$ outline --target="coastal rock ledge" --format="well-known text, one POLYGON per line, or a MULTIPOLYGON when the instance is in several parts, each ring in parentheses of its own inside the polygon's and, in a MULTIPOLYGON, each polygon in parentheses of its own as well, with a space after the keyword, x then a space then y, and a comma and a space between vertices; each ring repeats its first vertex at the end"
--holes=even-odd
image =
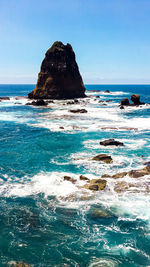
POLYGON ((38 79, 36 87, 32 92, 27 95, 31 99, 71 99, 76 98, 85 97, 85 89, 82 78, 80 74, 78 66, 75 58, 75 54, 70 44, 65 45, 61 42, 57 41, 49 48, 45 55, 45 57, 41 65, 41 70, 38 76, 38 79))

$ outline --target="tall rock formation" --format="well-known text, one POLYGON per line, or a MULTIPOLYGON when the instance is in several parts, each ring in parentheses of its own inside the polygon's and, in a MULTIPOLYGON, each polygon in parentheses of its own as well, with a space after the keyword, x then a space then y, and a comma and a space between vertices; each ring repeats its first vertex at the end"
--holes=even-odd
POLYGON ((85 97, 85 89, 82 78, 79 71, 78 66, 75 59, 75 54, 70 44, 65 45, 61 42, 56 41, 46 53, 43 61, 41 66, 41 70, 38 76, 37 84, 35 88, 32 92, 28 94, 28 97, 32 99, 69 99, 74 98, 85 97))

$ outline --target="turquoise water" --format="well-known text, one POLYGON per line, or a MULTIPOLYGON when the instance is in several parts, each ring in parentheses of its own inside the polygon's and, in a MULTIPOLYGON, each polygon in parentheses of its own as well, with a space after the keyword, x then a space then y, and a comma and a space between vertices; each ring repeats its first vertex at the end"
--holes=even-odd
POLYGON ((27 98, 15 99, 15 96, 25 96, 33 89, 35 85, 0 85, 0 96, 9 96, 11 100, 0 102, 0 266, 8 266, 13 262, 19 261, 26 262, 32 266, 133 266, 150 266, 150 233, 149 176, 136 179, 126 177, 119 180, 107 178, 107 185, 104 191, 93 193, 83 188, 84 184, 78 177, 82 174, 90 178, 99 178, 104 174, 112 174, 133 169, 140 169, 144 167, 144 162, 150 161, 150 105, 139 107, 129 107, 124 110, 119 109, 118 104, 123 97, 130 97, 132 93, 139 93, 143 102, 150 103, 150 85, 86 85, 88 97, 81 104, 73 105, 65 105, 66 101, 55 101, 46 107, 38 107, 26 106, 27 98), (108 138, 114 138, 124 142, 124 147, 102 147, 98 142, 108 138), (113 164, 94 162, 90 158, 101 153, 106 153, 112 156, 113 164), (128 189, 119 194, 114 190, 117 183, 123 181, 133 185, 128 189), (84 114, 73 114, 68 111, 76 108, 84 108, 89 112, 84 114), (74 184, 63 180, 63 175, 69 175, 78 181, 74 184), (104 93, 105 90, 111 90, 110 94, 104 93), (101 90, 95 93, 87 90, 92 90, 101 90), (97 101, 103 100, 106 106, 97 101), (109 99, 113 102, 105 102, 109 99), (95 96, 100 95, 100 99, 95 96))

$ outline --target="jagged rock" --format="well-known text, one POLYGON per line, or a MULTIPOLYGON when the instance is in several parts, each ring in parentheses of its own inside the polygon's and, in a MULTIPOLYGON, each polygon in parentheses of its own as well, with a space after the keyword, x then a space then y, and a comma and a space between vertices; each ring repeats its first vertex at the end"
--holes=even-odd
POLYGON ((87 181, 91 180, 90 179, 82 175, 80 175, 80 180, 87 181))
POLYGON ((25 104, 28 105, 40 106, 47 106, 47 101, 46 103, 43 99, 39 99, 41 100, 34 101, 30 103, 25 104))
POLYGON ((106 182, 107 184, 106 180, 100 179, 91 179, 93 180, 89 180, 91 181, 84 186, 85 188, 93 191, 97 191, 104 190, 105 186, 106 188, 106 182))
POLYGON ((99 161, 104 161, 106 163, 111 163, 112 161, 112 157, 108 155, 104 154, 100 154, 92 158, 92 160, 99 161))
POLYGON ((85 97, 85 88, 83 83, 82 78, 79 72, 78 66, 75 59, 75 54, 70 44, 65 45, 61 42, 56 41, 46 53, 43 61, 41 66, 41 70, 39 74, 37 84, 35 89, 30 93, 28 95, 29 98, 40 99, 70 99, 82 97, 85 97))
POLYGON ((10 98, 8 97, 0 97, 0 100, 10 100, 10 98))
POLYGON ((64 181, 69 181, 73 183, 77 182, 76 181, 75 179, 69 176, 64 176, 64 181))
POLYGON ((87 113, 87 110, 85 109, 77 109, 75 110, 69 110, 70 112, 75 113, 87 113))
POLYGON ((121 106, 128 106, 130 104, 128 99, 126 98, 125 98, 121 100, 121 106))
POLYGON ((121 142, 117 141, 113 139, 110 139, 106 140, 102 141, 101 140, 100 145, 107 146, 121 146, 125 145, 121 142))

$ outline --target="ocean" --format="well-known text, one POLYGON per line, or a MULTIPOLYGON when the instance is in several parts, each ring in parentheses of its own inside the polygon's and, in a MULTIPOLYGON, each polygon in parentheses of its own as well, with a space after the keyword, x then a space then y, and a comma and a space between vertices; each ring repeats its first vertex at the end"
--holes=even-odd
POLYGON ((80 180, 80 175, 84 175, 90 179, 99 179, 103 174, 113 175, 120 172, 127 172, 144 168, 144 164, 150 160, 150 85, 86 85, 87 98, 81 100, 75 104, 66 104, 70 100, 56 100, 45 107, 38 107, 25 104, 30 101, 25 96, 34 89, 35 85, 0 85, 0 97, 7 96, 11 99, 0 101, 0 266, 11 266, 20 261, 36 267, 58 266, 62 267, 79 266, 88 267, 135 267, 150 266, 150 175, 132 179, 128 174, 122 178, 115 179, 111 177, 103 178, 107 182, 105 190, 99 191, 92 191, 85 188, 85 181, 80 180), (142 102, 148 103, 138 107, 126 107, 120 110, 119 103, 124 98, 130 98, 133 93, 139 94, 142 102), (124 143, 121 147, 111 146, 105 147, 99 144, 101 140, 113 138, 124 143), (103 153, 111 156, 113 160, 110 164, 92 160, 93 156, 103 153), (88 113, 71 113, 70 109, 86 109, 88 113), (64 180, 64 176, 71 176, 76 182, 64 180), (109 89, 110 93, 104 91, 109 89))

